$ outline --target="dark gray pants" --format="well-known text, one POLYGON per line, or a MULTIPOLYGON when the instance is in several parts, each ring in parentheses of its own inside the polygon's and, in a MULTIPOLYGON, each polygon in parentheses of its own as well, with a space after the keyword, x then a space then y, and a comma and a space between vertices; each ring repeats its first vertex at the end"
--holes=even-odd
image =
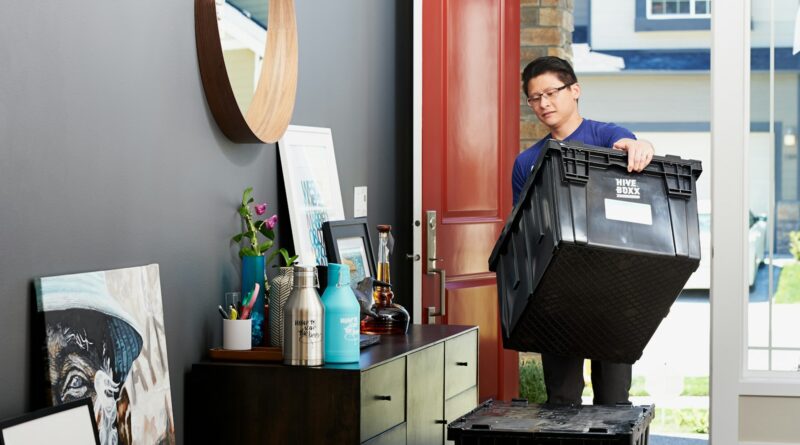
MULTIPOLYGON (((568 404, 580 405, 582 392, 584 388, 583 371, 584 358, 563 357, 546 353, 541 353, 545 384, 548 397, 548 403, 569 405, 568 404)), ((632 365, 592 360, 591 365, 591 376, 594 395, 593 404, 598 405, 611 405, 619 403, 628 403, 632 374, 632 365)))

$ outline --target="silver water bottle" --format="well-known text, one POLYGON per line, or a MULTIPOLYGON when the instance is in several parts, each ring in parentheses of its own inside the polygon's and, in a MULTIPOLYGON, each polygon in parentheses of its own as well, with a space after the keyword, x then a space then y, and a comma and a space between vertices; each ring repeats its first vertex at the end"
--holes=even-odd
POLYGON ((316 268, 312 266, 294 266, 293 288, 283 309, 284 323, 283 348, 284 363, 288 365, 301 366, 319 366, 323 364, 324 344, 324 308, 316 288, 316 268))

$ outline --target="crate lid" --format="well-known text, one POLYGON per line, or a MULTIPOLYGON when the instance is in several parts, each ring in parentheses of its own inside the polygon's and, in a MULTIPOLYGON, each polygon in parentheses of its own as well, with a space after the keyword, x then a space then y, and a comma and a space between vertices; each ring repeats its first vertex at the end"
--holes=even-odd
MULTIPOLYGON (((616 168, 627 169, 628 161, 626 152, 603 147, 587 145, 577 141, 561 141, 553 139, 548 139, 539 154, 532 170, 528 177, 496 243, 489 258, 489 271, 496 271, 498 259, 509 238, 509 234, 512 230, 517 220, 521 217, 524 204, 529 198, 535 179, 544 163, 544 159, 557 153, 561 154, 562 158, 571 161, 566 165, 562 165, 562 181, 570 181, 586 182, 590 167, 616 168)), ((664 156, 654 156, 650 163, 640 174, 650 174, 664 177, 668 193, 688 198, 694 191, 690 188, 686 188, 679 179, 686 172, 696 180, 702 172, 702 163, 697 160, 685 160, 677 156, 666 155, 664 156)))

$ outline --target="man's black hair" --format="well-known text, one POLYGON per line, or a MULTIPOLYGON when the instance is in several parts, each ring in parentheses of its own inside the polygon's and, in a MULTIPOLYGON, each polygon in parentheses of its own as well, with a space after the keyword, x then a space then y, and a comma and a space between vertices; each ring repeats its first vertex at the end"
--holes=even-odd
POLYGON ((528 96, 527 90, 529 81, 534 78, 545 73, 554 73, 560 80, 566 84, 577 83, 577 78, 571 65, 566 60, 553 56, 544 56, 536 59, 529 63, 524 69, 522 73, 522 88, 524 95, 528 96))

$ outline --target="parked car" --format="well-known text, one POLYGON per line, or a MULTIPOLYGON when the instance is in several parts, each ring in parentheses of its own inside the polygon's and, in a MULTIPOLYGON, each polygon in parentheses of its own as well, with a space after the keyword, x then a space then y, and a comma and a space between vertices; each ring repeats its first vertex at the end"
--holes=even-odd
MULTIPOLYGON (((711 257, 711 223, 710 204, 706 201, 698 202, 701 254, 701 260, 698 269, 692 274, 683 289, 710 289, 711 257)), ((759 266, 764 260, 767 247, 767 215, 755 215, 751 210, 749 223, 748 274, 749 285, 753 287, 759 266)))

